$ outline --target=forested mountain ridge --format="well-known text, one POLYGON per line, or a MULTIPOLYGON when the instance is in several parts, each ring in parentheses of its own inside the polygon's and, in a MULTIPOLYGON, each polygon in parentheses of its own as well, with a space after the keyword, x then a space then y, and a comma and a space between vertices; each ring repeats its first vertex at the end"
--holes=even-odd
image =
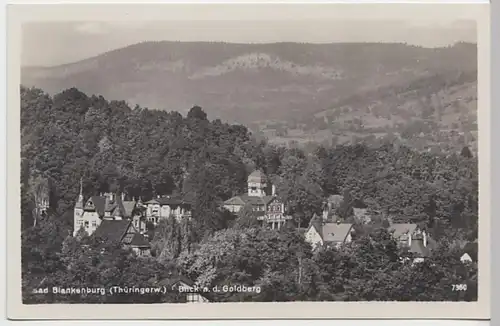
MULTIPOLYGON (((441 80, 460 81, 465 88, 474 90, 477 67, 477 48, 475 44, 460 43, 444 48, 425 48, 401 44, 350 43, 326 44, 277 43, 273 44, 241 44, 163 41, 139 43, 78 62, 54 67, 23 67, 22 72, 22 84, 39 87, 53 95, 67 88, 75 87, 89 94, 100 94, 111 100, 125 100, 130 105, 186 113, 188 108, 201 103, 211 120, 217 118, 246 125, 255 131, 264 130, 266 136, 277 141, 331 140, 333 134, 337 136, 338 124, 360 115, 365 115, 368 122, 395 133, 402 129, 384 115, 389 114, 397 121, 404 121, 414 116, 419 117, 421 108, 414 98, 401 98, 382 110, 383 114, 366 113, 367 107, 384 101, 388 89, 405 89, 419 91, 424 85, 418 81, 435 85, 433 91, 441 93, 444 102, 453 102, 447 99, 453 91, 441 80), (347 114, 340 120, 327 119, 320 123, 321 113, 333 115, 340 110, 347 114), (354 97, 363 98, 371 95, 372 103, 361 103, 354 97), (289 134, 283 135, 282 129, 291 129, 289 134), (315 114, 317 121, 310 121, 315 114), (397 109, 393 105, 406 107, 397 109)), ((372 130, 368 129, 364 131, 338 130, 349 137, 337 141, 350 141, 352 137, 371 136, 372 130)), ((476 113, 475 103, 463 103, 462 114, 465 118, 476 113)), ((429 94, 424 94, 418 101, 429 101, 429 94)), ((443 144, 434 134, 434 141, 443 144)), ((454 126, 457 132, 464 131, 454 126)))
POLYGON ((336 145, 341 144, 355 143, 360 140, 375 144, 385 141, 397 141, 422 151, 451 152, 458 151, 465 145, 470 146, 473 151, 477 153, 477 111, 477 71, 465 73, 458 72, 425 76, 397 86, 388 86, 346 97, 336 101, 326 110, 322 109, 312 114, 297 114, 295 118, 285 121, 261 121, 251 124, 252 128, 259 130, 268 135, 277 143, 304 142, 311 141, 336 145))
MULTIPOLYGON (((152 286, 157 278, 167 277, 172 263, 193 277, 211 284, 241 284, 262 286, 266 291, 257 295, 233 293, 219 297, 219 301, 362 300, 476 300, 476 292, 459 293, 449 290, 451 284, 465 282, 475 287, 474 270, 462 266, 457 249, 449 245, 456 240, 472 241, 477 239, 478 205, 478 159, 466 150, 459 154, 424 153, 389 142, 374 146, 361 143, 347 146, 318 146, 309 152, 299 148, 286 148, 256 140, 246 127, 209 119, 201 107, 195 106, 184 116, 179 113, 129 107, 124 101, 109 101, 99 96, 88 96, 73 87, 51 97, 39 89, 21 87, 21 182, 23 230, 23 296, 30 302, 63 302, 69 298, 33 296, 30 290, 42 283, 63 285, 102 286, 119 282, 152 286), (89 253, 82 251, 82 243, 90 245, 94 256, 99 254, 93 243, 68 236, 72 228, 73 208, 78 194, 80 177, 84 182, 84 195, 88 197, 102 191, 124 191, 129 196, 142 197, 144 201, 153 196, 179 192, 194 199, 193 223, 188 234, 172 232, 172 224, 163 225, 176 237, 154 238, 156 255, 151 262, 131 258, 120 248, 108 248, 111 253, 88 261, 89 253), (353 245, 339 251, 331 250, 314 257, 296 226, 305 226, 314 213, 320 213, 326 196, 340 193, 364 201, 374 222, 367 226, 356 226, 357 238, 353 245), (254 169, 262 169, 272 180, 294 219, 291 229, 281 231, 257 229, 253 226, 233 222, 242 218, 220 209, 220 202, 245 190, 246 176, 254 169), (379 230, 381 223, 388 220, 418 223, 441 244, 436 254, 420 267, 404 266, 397 260, 398 254, 386 231, 379 230), (32 226, 33 192, 40 178, 49 179, 51 211, 48 218, 32 226), (214 257, 223 257, 223 265, 213 265, 214 257), (175 245, 181 236, 189 249, 175 245), (409 283, 418 285, 408 291, 409 283)), ((131 297, 99 297, 97 302, 178 302, 176 298, 131 297)), ((71 303, 97 299, 73 297, 71 303)))

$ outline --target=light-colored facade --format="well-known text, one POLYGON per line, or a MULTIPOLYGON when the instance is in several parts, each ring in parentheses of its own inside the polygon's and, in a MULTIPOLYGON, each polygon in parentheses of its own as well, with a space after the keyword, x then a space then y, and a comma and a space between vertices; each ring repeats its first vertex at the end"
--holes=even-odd
POLYGON ((224 208, 233 213, 238 213, 247 205, 251 206, 253 211, 258 219, 269 226, 273 229, 278 229, 282 227, 291 216, 286 215, 285 206, 284 202, 277 196, 275 187, 261 171, 256 170, 250 174, 247 180, 247 193, 230 198, 224 202, 224 208))
POLYGON ((311 246, 313 250, 325 246, 332 246, 338 248, 343 245, 352 242, 353 224, 343 223, 338 222, 334 223, 325 223, 317 216, 313 217, 309 226, 304 235, 306 240, 311 246))
POLYGON ((89 235, 93 234, 97 229, 103 220, 132 220, 137 231, 141 233, 146 233, 146 224, 142 204, 135 201, 126 201, 123 193, 121 196, 111 193, 106 193, 99 196, 92 196, 84 201, 82 185, 80 187, 80 193, 74 208, 73 235, 77 234, 79 230, 83 229, 89 235))
POLYGON ((162 220, 171 217, 175 217, 178 222, 185 218, 190 219, 192 216, 192 206, 190 202, 186 201, 181 198, 166 196, 162 197, 158 196, 158 197, 149 201, 145 203, 145 215, 148 222, 152 222, 155 226, 162 220))

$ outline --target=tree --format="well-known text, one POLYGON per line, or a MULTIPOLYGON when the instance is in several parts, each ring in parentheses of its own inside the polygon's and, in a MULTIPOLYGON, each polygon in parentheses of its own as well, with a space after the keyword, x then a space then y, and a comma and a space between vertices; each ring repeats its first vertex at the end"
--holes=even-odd
POLYGON ((42 216, 42 207, 44 204, 48 205, 49 199, 49 181, 45 178, 40 175, 35 173, 31 177, 29 181, 29 185, 30 193, 33 198, 35 208, 33 210, 33 221, 34 227, 42 216))
POLYGON ((187 118, 190 119, 205 120, 207 119, 207 115, 206 114, 202 109, 202 108, 198 106, 193 106, 195 107, 191 108, 187 115, 187 118))
POLYGON ((253 212, 253 208, 250 204, 246 204, 237 214, 237 218, 234 221, 232 228, 238 229, 253 228, 257 228, 261 226, 262 226, 262 222, 259 221, 254 211, 253 212))
POLYGON ((463 157, 467 158, 471 158, 473 157, 472 153, 469 148, 468 146, 465 146, 462 150, 460 155, 463 157))

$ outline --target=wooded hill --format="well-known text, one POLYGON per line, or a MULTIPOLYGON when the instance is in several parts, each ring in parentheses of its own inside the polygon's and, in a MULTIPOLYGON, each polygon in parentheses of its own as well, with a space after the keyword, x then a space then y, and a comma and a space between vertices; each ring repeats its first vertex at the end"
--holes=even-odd
POLYGON ((440 130, 469 133, 467 142, 473 141, 477 111, 477 44, 460 43, 444 48, 426 48, 401 44, 354 43, 322 44, 277 43, 271 44, 188 43, 164 41, 139 43, 78 62, 54 67, 23 67, 22 72, 22 84, 38 87, 53 95, 73 86, 88 94, 99 94, 110 100, 124 100, 132 106, 186 113, 193 106, 202 105, 209 118, 243 124, 255 131, 262 131, 274 142, 305 141, 331 141, 335 136, 335 143, 354 142, 359 138, 404 133, 406 129, 424 130, 426 137, 414 139, 402 137, 420 149, 426 143, 445 149, 458 135, 439 135, 440 130), (434 116, 429 132, 414 125, 422 125, 429 116, 434 116), (359 128, 358 117, 366 128, 359 128), (438 113, 427 112, 432 108, 438 113))

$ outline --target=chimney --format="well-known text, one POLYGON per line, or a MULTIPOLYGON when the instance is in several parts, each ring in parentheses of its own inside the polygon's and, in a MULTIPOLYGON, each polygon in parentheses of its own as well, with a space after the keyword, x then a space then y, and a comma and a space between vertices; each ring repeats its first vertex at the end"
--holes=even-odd
POLYGON ((425 230, 423 233, 422 231, 423 239, 423 243, 424 247, 427 247, 427 238, 425 230))
POLYGON ((123 191, 121 194, 121 200, 124 201, 125 199, 125 194, 123 191))
POLYGON ((272 196, 275 196, 276 194, 276 188, 274 184, 272 184, 272 196))
POLYGON ((340 219, 337 219, 336 223, 337 225, 341 224, 341 223, 340 219))

